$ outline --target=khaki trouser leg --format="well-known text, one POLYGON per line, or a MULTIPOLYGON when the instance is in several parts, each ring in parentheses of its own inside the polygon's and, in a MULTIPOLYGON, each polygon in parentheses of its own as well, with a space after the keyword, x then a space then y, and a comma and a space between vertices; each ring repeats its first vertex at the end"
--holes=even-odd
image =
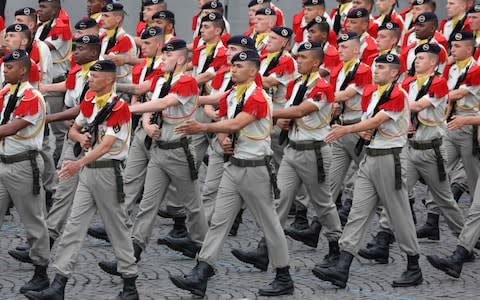
MULTIPOLYGON (((58 161, 60 157, 62 150, 64 138, 68 130, 64 122, 60 121, 61 122, 56 122, 50 123, 50 127, 55 138, 55 147, 53 155, 54 161, 58 161)), ((45 96, 45 101, 48 102, 52 114, 57 113, 63 111, 64 107, 64 93, 51 93, 47 96, 45 96)))
POLYGON ((44 166, 45 166, 42 176, 43 185, 45 190, 51 193, 55 193, 56 185, 58 184, 58 180, 55 165, 53 158, 53 152, 50 147, 49 136, 45 136, 42 145, 42 150, 39 152, 44 162, 44 166))
POLYGON ((475 245, 478 241, 480 237, 480 180, 477 180, 476 194, 474 196, 473 201, 465 221, 463 229, 459 237, 459 244, 470 252, 472 251, 475 245))
MULTIPOLYGON (((48 264, 50 254, 49 239, 47 227, 45 220, 44 207, 44 191, 41 187, 40 194, 34 195, 32 190, 33 182, 32 168, 30 161, 23 161, 12 164, 8 164, 0 163, 0 201, 2 204, 2 211, 11 199, 20 217, 20 221, 24 224, 26 230, 27 240, 31 246, 30 253, 30 257, 35 265, 40 265, 44 266, 48 264)), ((37 155, 37 163, 41 174, 43 170, 43 160, 37 155)), ((3 210, 2 219, 5 212, 3 210)), ((42 186, 41 179, 40 186, 42 186)))
MULTIPOLYGON (((60 236, 62 228, 66 222, 68 217, 70 214, 75 194, 79 180, 79 173, 67 179, 59 181, 57 188, 53 197, 53 204, 47 216, 47 224, 51 238, 56 239, 60 236)), ((68 139, 65 139, 60 162, 67 160, 75 161, 79 159, 73 153, 73 149, 74 143, 68 139)))
POLYGON ((205 181, 202 191, 201 198, 205 211, 206 218, 208 222, 210 222, 215 208, 215 203, 218 191, 219 186, 221 181, 224 170, 224 158, 222 153, 219 153, 214 150, 211 153, 209 157, 209 163, 206 174, 205 181))
MULTIPOLYGON (((448 179, 440 181, 438 174, 438 170, 435 153, 433 149, 427 150, 418 150, 410 149, 409 154, 407 184, 409 189, 413 188, 420 175, 423 178, 431 193, 434 201, 444 217, 448 225, 454 234, 459 234, 463 226, 463 215, 458 205, 453 198, 448 179), (414 173, 418 173, 415 177, 414 173)), ((442 147, 442 152, 445 152, 442 147)))
POLYGON ((199 260, 203 260, 210 264, 214 263, 236 215, 240 208, 243 200, 249 210, 253 215, 260 228, 263 232, 265 237, 271 263, 274 268, 287 267, 289 259, 286 239, 276 211, 275 211, 271 187, 267 170, 265 166, 250 168, 239 168, 227 162, 220 186, 214 214, 212 218, 212 224, 199 256, 199 260))

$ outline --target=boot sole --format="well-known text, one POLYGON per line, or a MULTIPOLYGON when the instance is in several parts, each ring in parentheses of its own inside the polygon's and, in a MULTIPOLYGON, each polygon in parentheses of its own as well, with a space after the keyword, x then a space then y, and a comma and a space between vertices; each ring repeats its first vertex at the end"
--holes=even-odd
POLYGON ((25 263, 33 264, 33 262, 30 257, 26 258, 23 256, 19 255, 16 253, 12 251, 8 251, 8 254, 12 257, 18 261, 25 263))
POLYGON ((392 285, 392 287, 408 287, 417 286, 423 283, 423 277, 420 278, 414 282, 408 283, 397 283, 393 282, 392 285))
POLYGON ((106 242, 110 242, 108 236, 101 234, 97 233, 97 232, 90 229, 88 229, 87 234, 92 237, 96 238, 96 239, 105 241, 106 242))
POLYGON ((232 255, 240 261, 244 263, 252 265, 256 268, 262 271, 267 271, 268 269, 268 265, 260 264, 244 257, 244 256, 238 254, 234 254, 236 253, 232 251, 232 255))
POLYGON ((30 291, 33 291, 38 292, 46 289, 49 288, 50 284, 49 280, 47 279, 43 284, 42 286, 32 289, 24 289, 22 286, 19 290, 21 294, 24 294, 30 291))
POLYGON ((113 271, 100 262, 99 264, 98 262, 98 265, 100 268, 101 269, 106 273, 114 276, 120 276, 121 278, 121 272, 120 274, 117 270, 113 271))
POLYGON ((317 248, 318 243, 318 239, 316 242, 306 241, 304 240, 294 233, 288 230, 285 230, 285 234, 292 238, 293 239, 299 242, 301 242, 305 245, 313 248, 317 248))
POLYGON ((195 253, 191 251, 179 246, 175 244, 170 242, 168 239, 164 239, 165 245, 171 249, 182 253, 185 256, 191 258, 196 258, 197 253, 195 251, 195 253))
POLYGON ((200 290, 196 289, 184 284, 183 282, 179 280, 175 277, 170 276, 169 278, 175 286, 181 289, 186 290, 197 296, 204 297, 205 297, 206 293, 200 290))
POLYGON ((437 269, 442 271, 448 275, 455 278, 459 278, 460 277, 460 273, 457 272, 448 268, 446 268, 442 265, 441 264, 437 264, 430 256, 427 256, 427 259, 431 265, 437 269))
POLYGON ((294 293, 294 287, 293 287, 286 290, 278 292, 274 292, 260 291, 258 293, 259 296, 269 296, 267 297, 274 296, 289 295, 293 295, 294 293))
POLYGON ((345 288, 346 287, 346 283, 342 281, 335 279, 330 278, 326 276, 321 272, 319 270, 313 269, 312 271, 315 276, 320 279, 324 281, 331 282, 332 284, 341 288, 345 288))

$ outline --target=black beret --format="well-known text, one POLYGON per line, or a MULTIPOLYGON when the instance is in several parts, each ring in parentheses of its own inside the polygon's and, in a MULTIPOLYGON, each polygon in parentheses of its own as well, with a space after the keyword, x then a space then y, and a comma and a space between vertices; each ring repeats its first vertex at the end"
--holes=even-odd
POLYGON ((270 8, 263 8, 258 10, 257 10, 255 14, 256 15, 261 15, 272 16, 276 15, 275 11, 270 8))
POLYGON ((400 25, 398 23, 392 22, 385 22, 387 23, 383 23, 378 27, 377 31, 386 30, 398 30, 400 29, 400 25))
POLYGON ((16 10, 14 15, 17 16, 29 16, 33 15, 36 16, 36 10, 34 8, 28 7, 27 7, 20 9, 16 10))
POLYGON ((100 44, 100 40, 99 36, 93 35, 85 35, 78 38, 73 41, 76 44, 100 44))
POLYGON ((476 4, 472 6, 471 6, 468 12, 469 13, 479 13, 480 11, 480 4, 476 4))
POLYGON ((118 3, 109 3, 102 7, 101 11, 104 12, 122 11, 124 10, 124 8, 122 4, 118 3))
POLYGON ((158 19, 164 19, 169 21, 174 24, 175 24, 175 15, 172 11, 166 10, 161 10, 163 11, 156 12, 152 17, 153 20, 158 19))
POLYGON ((28 59, 28 53, 24 50, 20 49, 16 49, 7 55, 3 57, 3 62, 5 63, 12 62, 21 61, 25 59, 28 59))
POLYGON ((249 8, 253 6, 265 3, 269 3, 272 1, 270 0, 251 0, 248 5, 249 8))
POLYGON ((221 14, 217 13, 209 13, 201 19, 201 22, 210 22, 222 20, 223 22, 223 16, 221 14))
POLYGON ((389 54, 382 55, 378 56, 375 60, 375 63, 379 63, 390 64, 400 65, 400 59, 397 55, 389 53, 389 54))
POLYGON ((273 32, 277 34, 282 37, 289 39, 292 37, 293 33, 292 29, 288 28, 289 27, 276 26, 272 28, 272 32, 273 32))
POLYGON ((97 22, 94 19, 90 18, 83 18, 75 24, 74 28, 77 30, 83 30, 94 27, 98 26, 97 22))
POLYGON ((431 0, 414 0, 412 4, 414 6, 421 5, 425 4, 430 3, 433 1, 431 0))
POLYGON ((163 46, 162 51, 166 52, 170 52, 179 50, 186 49, 187 45, 185 41, 180 39, 176 39, 169 42, 163 46))
POLYGON ((426 13, 422 13, 416 17, 418 18, 415 19, 415 23, 423 23, 431 21, 438 21, 438 18, 436 14, 432 12, 424 12, 426 13))
POLYGON ((210 1, 202 5, 201 9, 218 9, 223 8, 223 6, 221 2, 215 1, 210 1))
POLYGON ((154 27, 148 27, 144 29, 141 35, 141 39, 143 40, 159 36, 163 36, 163 31, 160 27, 156 26, 152 26, 154 27))
POLYGON ((153 5, 160 4, 164 3, 164 0, 143 0, 143 6, 149 6, 153 5))
POLYGON ((475 35, 471 32, 459 32, 454 35, 452 41, 460 41, 473 40, 475 39, 475 35))
POLYGON ((317 24, 325 23, 329 24, 327 23, 325 18, 321 16, 318 16, 316 17, 311 21, 307 24, 306 29, 308 30, 312 27, 317 24))
POLYGON ((227 42, 227 45, 237 45, 248 49, 255 50, 255 43, 252 38, 251 38, 247 36, 239 35, 231 37, 227 42))
POLYGON ((421 53, 423 52, 428 53, 432 53, 438 55, 440 54, 441 49, 439 45, 434 43, 425 43, 425 44, 417 46, 415 49, 415 54, 421 53))
POLYGON ((325 1, 323 0, 304 0, 303 2, 303 6, 312 6, 321 5, 325 5, 325 1))
POLYGON ((24 24, 17 23, 10 25, 6 28, 6 31, 7 33, 12 32, 26 32, 30 31, 28 27, 24 24))
POLYGON ((351 40, 359 40, 360 38, 360 37, 357 33, 353 32, 346 32, 348 33, 340 34, 337 40, 337 44, 338 44, 351 40))
POLYGON ((249 50, 245 51, 238 53, 232 58, 232 63, 239 61, 254 61, 259 62, 259 58, 260 59, 257 51, 249 50))
POLYGON ((104 72, 109 72, 113 73, 116 72, 116 66, 114 62, 110 60, 101 60, 99 61, 98 61, 90 67, 89 71, 104 72))
POLYGON ((348 12, 347 17, 348 18, 369 18, 369 13, 367 9, 363 8, 355 8, 357 9, 352 9, 348 12))
POLYGON ((297 52, 299 53, 305 51, 315 50, 319 49, 323 49, 322 45, 320 43, 314 42, 306 42, 302 44, 301 44, 298 49, 297 52))

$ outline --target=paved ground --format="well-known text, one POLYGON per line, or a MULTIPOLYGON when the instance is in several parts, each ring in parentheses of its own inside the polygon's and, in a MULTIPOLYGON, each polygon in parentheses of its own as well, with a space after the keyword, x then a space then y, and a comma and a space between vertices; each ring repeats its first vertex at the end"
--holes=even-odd
MULTIPOLYGON (((406 267, 406 257, 400 251, 397 244, 392 247, 389 265, 378 265, 363 259, 355 259, 351 269, 350 278, 346 289, 342 290, 319 280, 310 272, 313 267, 328 251, 328 245, 323 237, 318 249, 311 249, 290 239, 288 240, 291 257, 292 273, 296 288, 294 296, 279 299, 442 299, 480 299, 480 257, 476 262, 465 264, 461 279, 455 280, 433 269, 426 260, 425 255, 433 254, 448 255, 455 246, 455 239, 443 223, 440 242, 421 243, 422 256, 420 261, 425 279, 424 284, 415 288, 392 288, 390 284, 406 267)), ((256 295, 257 289, 270 281, 274 275, 271 271, 265 273, 240 263, 230 253, 230 249, 238 247, 246 248, 255 246, 259 234, 250 214, 247 213, 239 232, 239 236, 228 238, 217 266, 217 275, 209 282, 208 299, 265 299, 256 295)), ((171 274, 176 274, 189 271, 194 265, 194 260, 186 258, 162 246, 156 244, 156 238, 166 234, 170 229, 171 221, 158 218, 158 224, 153 233, 154 238, 142 258, 138 283, 141 299, 192 299, 190 294, 174 287, 167 277, 171 274)), ((121 289, 121 282, 119 278, 104 274, 97 266, 98 261, 113 258, 110 246, 106 243, 87 237, 78 259, 76 270, 66 289, 66 299, 113 299, 121 289)), ((33 267, 16 261, 7 254, 7 250, 22 243, 23 233, 22 227, 18 222, 18 217, 15 213, 13 218, 8 217, 2 227, 0 243, 0 299, 25 299, 18 292, 21 285, 31 277, 33 267)), ((469 203, 468 197, 463 197, 460 203, 465 210, 469 203)), ((417 200, 416 209, 423 212, 423 205, 417 200)), ((425 217, 423 213, 419 213, 420 221, 424 222, 425 217)), ((370 229, 371 234, 377 231, 373 224, 370 229)))

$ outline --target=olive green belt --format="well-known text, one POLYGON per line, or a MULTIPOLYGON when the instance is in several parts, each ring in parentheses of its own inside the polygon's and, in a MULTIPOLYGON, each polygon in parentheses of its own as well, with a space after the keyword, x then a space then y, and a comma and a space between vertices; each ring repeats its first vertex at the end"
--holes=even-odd
POLYGON ((115 173, 116 184, 118 199, 119 203, 124 203, 125 199, 125 194, 123 188, 123 178, 121 172, 121 171, 124 167, 124 162, 119 160, 115 160, 111 159, 113 160, 105 160, 95 161, 91 163, 86 166, 87 168, 96 169, 109 168, 113 168, 115 173))
POLYGON ((321 141, 307 141, 295 142, 290 140, 289 142, 289 146, 293 149, 299 151, 304 151, 313 150, 315 151, 318 181, 320 183, 324 182, 326 177, 324 168, 324 164, 323 157, 321 152, 321 148, 327 145, 325 142, 321 141))
POLYGON ((374 156, 372 157, 378 156, 393 155, 394 161, 395 183, 395 188, 396 190, 400 190, 402 185, 401 172, 401 167, 400 154, 402 150, 402 147, 396 147, 398 148, 378 149, 366 148, 366 154, 369 156, 374 156))
POLYGON ((36 158, 39 152, 35 150, 31 150, 13 155, 0 155, 0 161, 5 164, 12 164, 23 161, 30 161, 32 169, 33 179, 33 194, 37 196, 40 192, 40 170, 39 170, 36 158))

